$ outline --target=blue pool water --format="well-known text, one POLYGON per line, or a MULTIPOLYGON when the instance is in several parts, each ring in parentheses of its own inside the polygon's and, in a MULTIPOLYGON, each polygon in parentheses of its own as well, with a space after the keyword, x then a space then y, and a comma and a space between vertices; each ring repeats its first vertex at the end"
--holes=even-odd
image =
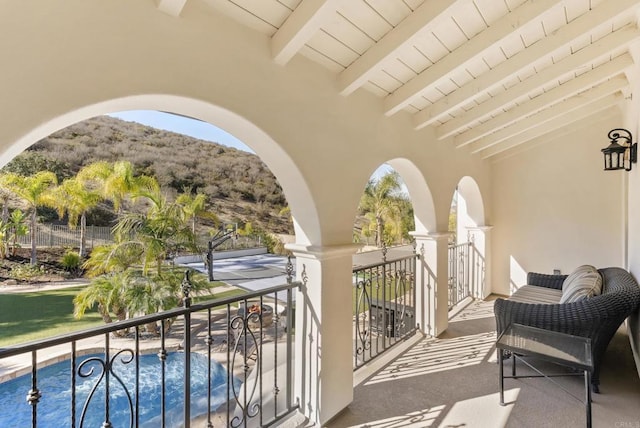
MULTIPOLYGON (((37 417, 38 427, 48 428, 71 427, 71 386, 70 361, 65 361, 38 370, 38 388, 42 395, 37 407, 37 417)), ((161 362, 156 354, 140 356, 140 394, 139 402, 141 427, 160 427, 161 401, 161 362)), ((31 407, 25 400, 31 385, 31 375, 25 375, 4 383, 0 384, 0 428, 23 428, 31 425, 31 407)), ((165 410, 167 426, 179 426, 183 418, 183 408, 184 380, 183 375, 184 353, 169 353, 166 362, 166 383, 165 410)), ((191 417, 207 413, 207 357, 201 354, 191 353, 191 417)), ((130 413, 126 390, 112 375, 110 381, 110 421, 114 427, 129 426, 130 413)), ((91 391, 103 372, 102 367, 98 362, 88 361, 81 372, 88 373, 93 367, 93 375, 84 378, 76 374, 76 427, 80 426, 81 413, 91 391)), ((100 427, 105 419, 105 380, 103 379, 89 402, 83 427, 100 427)), ((223 366, 212 360, 211 375, 211 409, 215 409, 226 401, 227 387, 227 373, 223 366)), ((135 406, 135 360, 125 364, 131 357, 125 353, 114 360, 113 371, 124 383, 135 406)), ((77 365, 92 357, 103 358, 101 354, 78 357, 77 365)), ((237 387, 240 381, 233 379, 237 387)))

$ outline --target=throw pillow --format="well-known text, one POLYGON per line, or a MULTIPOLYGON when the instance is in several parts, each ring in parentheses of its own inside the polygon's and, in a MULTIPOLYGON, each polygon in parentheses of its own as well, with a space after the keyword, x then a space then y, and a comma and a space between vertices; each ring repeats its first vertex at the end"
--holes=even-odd
POLYGON ((559 303, 572 303, 583 299, 592 297, 601 293, 602 283, 602 276, 596 271, 587 271, 575 276, 570 283, 563 287, 562 296, 559 303))
POLYGON ((590 265, 583 265, 578 267, 572 272, 567 276, 563 282, 562 287, 563 292, 571 283, 581 276, 586 273, 593 272, 597 272, 597 270, 594 266, 590 265))

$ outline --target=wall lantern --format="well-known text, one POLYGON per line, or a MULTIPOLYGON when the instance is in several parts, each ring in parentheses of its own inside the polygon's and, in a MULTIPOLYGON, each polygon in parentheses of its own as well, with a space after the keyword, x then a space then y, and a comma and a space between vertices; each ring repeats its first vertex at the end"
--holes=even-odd
POLYGON ((623 169, 629 172, 632 168, 632 163, 637 162, 637 143, 632 143, 632 135, 630 131, 622 128, 617 128, 612 130, 608 133, 608 137, 610 140, 610 144, 608 147, 601 150, 604 155, 604 170, 618 170, 623 169))

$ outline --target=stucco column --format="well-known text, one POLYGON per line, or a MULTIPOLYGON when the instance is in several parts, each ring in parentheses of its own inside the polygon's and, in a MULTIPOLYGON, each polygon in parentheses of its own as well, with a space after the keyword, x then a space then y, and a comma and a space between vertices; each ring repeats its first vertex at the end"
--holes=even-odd
POLYGON ((425 334, 433 336, 438 336, 448 328, 448 243, 449 233, 432 233, 424 234, 412 231, 411 235, 415 238, 417 251, 420 256, 416 268, 417 297, 416 318, 425 334))
POLYGON ((350 245, 323 247, 293 245, 286 246, 295 255, 298 275, 303 284, 296 294, 295 337, 295 381, 294 398, 299 399, 300 411, 313 422, 321 426, 353 401, 353 367, 352 256, 361 245, 350 245))
POLYGON ((493 226, 477 226, 475 227, 467 227, 468 241, 472 243, 473 250, 469 258, 469 273, 472 290, 472 297, 479 299, 485 299, 491 292, 491 277, 490 272, 491 262, 489 249, 491 245, 490 239, 491 235, 490 233, 493 226))

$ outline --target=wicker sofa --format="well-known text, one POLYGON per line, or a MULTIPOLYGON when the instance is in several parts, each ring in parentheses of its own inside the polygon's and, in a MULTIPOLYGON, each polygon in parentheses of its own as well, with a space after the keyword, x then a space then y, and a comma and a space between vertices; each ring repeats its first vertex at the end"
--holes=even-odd
POLYGON ((504 331, 510 323, 517 323, 561 332, 591 338, 594 367, 592 378, 594 392, 599 392, 599 373, 603 355, 614 334, 627 317, 640 307, 640 288, 637 282, 626 270, 614 267, 598 269, 602 279, 602 286, 600 294, 569 303, 556 303, 557 295, 568 275, 550 275, 530 272, 527 277, 528 286, 520 293, 516 292, 512 297, 506 299, 500 298, 495 301, 494 308, 498 335, 504 331))

